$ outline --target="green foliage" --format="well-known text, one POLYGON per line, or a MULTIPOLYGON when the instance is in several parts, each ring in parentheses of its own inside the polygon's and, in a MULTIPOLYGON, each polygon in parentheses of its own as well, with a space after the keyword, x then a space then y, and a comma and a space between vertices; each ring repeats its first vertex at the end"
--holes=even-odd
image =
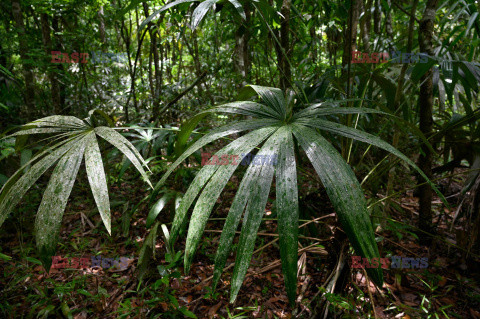
MULTIPOLYGON (((353 172, 334 148, 315 129, 325 130, 375 145, 395 154, 423 174, 413 162, 387 143, 372 135, 338 124, 323 120, 316 117, 332 114, 357 113, 380 113, 374 109, 356 108, 326 107, 322 104, 315 104, 297 113, 293 113, 282 92, 278 89, 251 85, 252 89, 261 97, 263 104, 249 101, 230 103, 201 112, 191 120, 195 125, 186 124, 181 134, 188 134, 205 114, 216 112, 248 115, 257 119, 232 123, 213 130, 198 140, 177 159, 156 186, 157 190, 177 166, 192 153, 211 142, 228 135, 249 130, 253 130, 238 138, 220 150, 214 155, 249 153, 262 143, 257 155, 278 155, 278 163, 275 169, 273 165, 249 165, 236 194, 223 229, 215 261, 214 282, 216 286, 230 250, 234 234, 245 210, 237 253, 237 259, 233 273, 231 292, 231 302, 235 300, 244 278, 254 249, 256 234, 263 216, 273 177, 276 172, 276 191, 281 259, 289 299, 292 304, 295 300, 296 286, 298 223, 298 198, 296 164, 294 150, 295 140, 305 152, 323 183, 341 222, 356 252, 365 258, 379 257, 377 248, 363 193, 353 172)), ((171 242, 175 241, 187 220, 187 211, 200 192, 190 220, 185 253, 185 268, 188 272, 209 216, 217 199, 239 163, 221 166, 207 165, 201 169, 187 191, 176 213, 171 232, 171 242)), ((377 285, 382 285, 383 277, 380 269, 368 269, 368 273, 377 285)))
MULTIPOLYGON (((166 191, 164 195, 152 206, 146 220, 146 227, 151 228, 140 250, 138 262, 139 276, 141 280, 147 271, 150 261, 155 255, 156 243, 159 224, 158 220, 153 227, 151 227, 160 213, 170 202, 174 202, 175 206, 175 212, 179 208, 182 195, 179 193, 172 191, 166 191)), ((176 263, 180 257, 181 252, 175 253, 170 238, 170 234, 166 225, 162 224, 161 226, 166 246, 167 253, 165 258, 168 262, 170 257, 172 263, 176 263)))
POLYGON ((45 268, 49 269, 51 265, 51 258, 54 254, 57 240, 64 211, 83 158, 85 158, 85 168, 92 192, 103 222, 108 232, 111 233, 111 225, 110 208, 107 183, 97 139, 98 135, 117 148, 131 161, 147 182, 151 185, 143 166, 148 168, 142 157, 132 144, 112 128, 103 126, 93 126, 94 120, 93 111, 91 117, 83 121, 73 116, 52 116, 40 119, 24 125, 23 129, 9 136, 14 137, 35 134, 57 133, 52 138, 55 144, 39 152, 19 169, 5 184, 0 191, 0 226, 32 185, 52 166, 57 163, 53 172, 38 209, 35 225, 35 231, 38 250, 45 268))
POLYGON ((180 278, 181 274, 178 269, 178 263, 181 257, 181 252, 176 254, 166 253, 165 258, 167 264, 156 266, 157 274, 160 278, 154 282, 140 289, 143 279, 139 278, 140 282, 133 298, 129 298, 123 302, 117 311, 119 318, 128 318, 140 315, 140 308, 132 306, 132 302, 140 300, 147 306, 151 308, 162 308, 151 313, 149 317, 156 318, 198 318, 184 306, 180 306, 175 294, 175 290, 171 288, 173 280, 180 278))
MULTIPOLYGON (((195 9, 192 14, 191 23, 191 29, 195 30, 203 19, 207 12, 218 3, 228 3, 235 8, 236 12, 245 20, 245 13, 240 3, 236 0, 228 0, 228 2, 224 0, 203 0, 195 9)), ((184 3, 200 1, 198 0, 176 0, 165 5, 161 8, 145 19, 141 24, 138 31, 140 32, 147 24, 157 17, 162 12, 173 7, 184 3)))

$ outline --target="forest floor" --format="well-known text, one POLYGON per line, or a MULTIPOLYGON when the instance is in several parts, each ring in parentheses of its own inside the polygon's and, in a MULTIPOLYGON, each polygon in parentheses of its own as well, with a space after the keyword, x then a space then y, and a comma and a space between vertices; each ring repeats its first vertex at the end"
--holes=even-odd
MULTIPOLYGON (((451 221, 456 207, 446 209, 437 198, 434 202, 435 220, 439 232, 430 249, 418 245, 415 233, 409 225, 414 225, 417 219, 418 200, 410 191, 396 198, 390 216, 395 222, 389 221, 377 230, 381 256, 428 257, 428 267, 421 269, 390 268, 384 270, 385 284, 380 290, 368 281, 363 270, 349 267, 353 250, 341 250, 346 237, 339 228, 325 193, 312 193, 304 198, 319 219, 301 228, 297 307, 293 310, 288 306, 279 259, 279 250, 276 240, 276 220, 268 220, 268 216, 275 216, 271 201, 267 204, 266 220, 262 225, 249 271, 235 303, 229 304, 230 280, 235 259, 231 255, 216 292, 209 290, 215 253, 223 223, 239 180, 234 176, 218 201, 214 211, 209 222, 189 274, 185 275, 180 263, 166 262, 165 244, 160 231, 156 243, 156 253, 142 282, 138 281, 137 262, 140 248, 148 233, 145 225, 148 208, 142 206, 128 219, 123 215, 148 194, 138 178, 122 182, 110 188, 112 200, 112 236, 108 235, 92 202, 89 190, 85 180, 79 182, 80 187, 75 187, 65 213, 56 255, 64 257, 89 259, 93 256, 108 258, 124 257, 127 262, 119 268, 87 267, 83 269, 52 269, 47 274, 36 257, 33 230, 35 210, 40 200, 40 188, 32 192, 15 215, 6 222, 0 234, 0 252, 12 258, 8 261, 0 261, 0 317, 53 318, 62 316, 66 318, 181 318, 195 315, 199 318, 305 318, 311 316, 322 318, 327 306, 338 318, 474 318, 480 318, 479 258, 475 255, 465 259, 465 253, 459 248, 467 236, 459 226, 450 231, 451 221), (339 259, 345 260, 345 266, 335 282, 334 293, 323 293, 328 279, 336 267, 339 259)), ((180 252, 184 246, 184 235, 175 246, 180 252)), ((160 216, 161 222, 169 223, 171 216, 160 216)))

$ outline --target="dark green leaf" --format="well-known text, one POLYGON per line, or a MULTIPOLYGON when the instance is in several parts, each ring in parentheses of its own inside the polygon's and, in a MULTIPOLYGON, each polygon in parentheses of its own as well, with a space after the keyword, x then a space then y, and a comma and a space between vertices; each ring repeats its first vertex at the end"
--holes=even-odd
POLYGON ((45 191, 37 213, 35 224, 35 232, 38 251, 42 261, 46 270, 49 271, 52 262, 51 258, 55 253, 56 249, 55 246, 57 241, 63 214, 80 166, 82 161, 87 140, 86 136, 74 145, 59 161, 53 172, 47 187, 45 191))
MULTIPOLYGON (((312 163, 315 170, 319 176, 336 211, 338 218, 356 253, 367 258, 379 258, 379 254, 373 230, 367 210, 364 196, 360 186, 352 170, 331 144, 319 134, 313 130, 301 125, 293 124, 293 132, 299 143, 312 163)), ((369 275, 377 285, 382 286, 383 282, 383 275, 380 268, 368 268, 367 271, 369 275)))

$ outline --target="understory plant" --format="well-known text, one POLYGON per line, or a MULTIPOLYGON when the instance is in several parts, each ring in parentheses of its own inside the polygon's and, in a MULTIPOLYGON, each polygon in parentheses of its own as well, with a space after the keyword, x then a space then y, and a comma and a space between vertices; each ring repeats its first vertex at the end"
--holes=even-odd
MULTIPOLYGON (((248 167, 234 198, 224 225, 215 259, 213 289, 217 285, 231 249, 235 233, 243 216, 242 228, 236 253, 236 260, 231 283, 231 303, 236 299, 251 259, 258 230, 263 217, 272 182, 275 177, 280 253, 288 298, 293 305, 296 296, 298 231, 298 193, 295 142, 301 147, 312 164, 323 184, 346 234, 356 253, 367 258, 378 258, 379 254, 363 192, 352 170, 338 152, 318 131, 327 131, 377 146, 394 154, 408 163, 428 180, 418 167, 408 158, 393 147, 376 136, 324 119, 325 115, 361 113, 384 113, 373 109, 366 108, 338 107, 343 101, 313 104, 297 112, 293 112, 293 95, 285 96, 281 89, 250 85, 251 94, 260 96, 262 102, 242 101, 225 104, 199 113, 184 125, 177 141, 180 145, 186 142, 190 133, 205 115, 218 112, 250 116, 250 119, 237 121, 212 130, 192 144, 171 166, 155 187, 153 198, 176 167, 189 156, 206 145, 232 134, 249 131, 221 149, 214 156, 218 157, 249 153, 259 147, 257 155, 277 155, 277 165, 256 165, 252 162, 248 167)), ((216 202, 240 161, 233 161, 227 165, 205 165, 198 173, 186 192, 176 212, 170 235, 171 246, 186 226, 188 210, 198 196, 189 224, 184 259, 185 269, 188 273, 207 221, 216 202)), ((368 268, 367 272, 374 282, 381 286, 383 282, 383 276, 380 268, 368 268)))
POLYGON ((109 200, 107 182, 99 146, 97 140, 97 135, 110 143, 126 156, 140 173, 148 184, 153 187, 150 182, 144 167, 148 168, 145 161, 135 147, 124 137, 112 128, 107 126, 97 126, 96 114, 100 114, 107 118, 104 112, 93 110, 88 118, 84 120, 71 116, 49 116, 24 125, 21 130, 7 137, 16 137, 35 134, 53 134, 49 146, 39 152, 13 175, 8 180, 0 191, 0 227, 13 208, 17 205, 28 190, 49 168, 56 164, 42 198, 35 220, 35 233, 38 252, 45 268, 49 269, 52 262, 51 258, 54 254, 63 215, 81 164, 84 158, 86 171, 91 190, 102 220, 109 234, 111 233, 110 205, 109 200))

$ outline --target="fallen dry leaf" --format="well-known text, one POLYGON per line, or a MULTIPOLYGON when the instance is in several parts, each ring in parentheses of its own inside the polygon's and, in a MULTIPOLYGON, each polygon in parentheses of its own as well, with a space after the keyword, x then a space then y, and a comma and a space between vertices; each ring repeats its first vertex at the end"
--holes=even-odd
POLYGON ((216 313, 221 306, 223 302, 224 301, 220 301, 220 302, 215 305, 216 306, 211 307, 209 311, 208 312, 208 316, 210 319, 214 317, 216 313))

